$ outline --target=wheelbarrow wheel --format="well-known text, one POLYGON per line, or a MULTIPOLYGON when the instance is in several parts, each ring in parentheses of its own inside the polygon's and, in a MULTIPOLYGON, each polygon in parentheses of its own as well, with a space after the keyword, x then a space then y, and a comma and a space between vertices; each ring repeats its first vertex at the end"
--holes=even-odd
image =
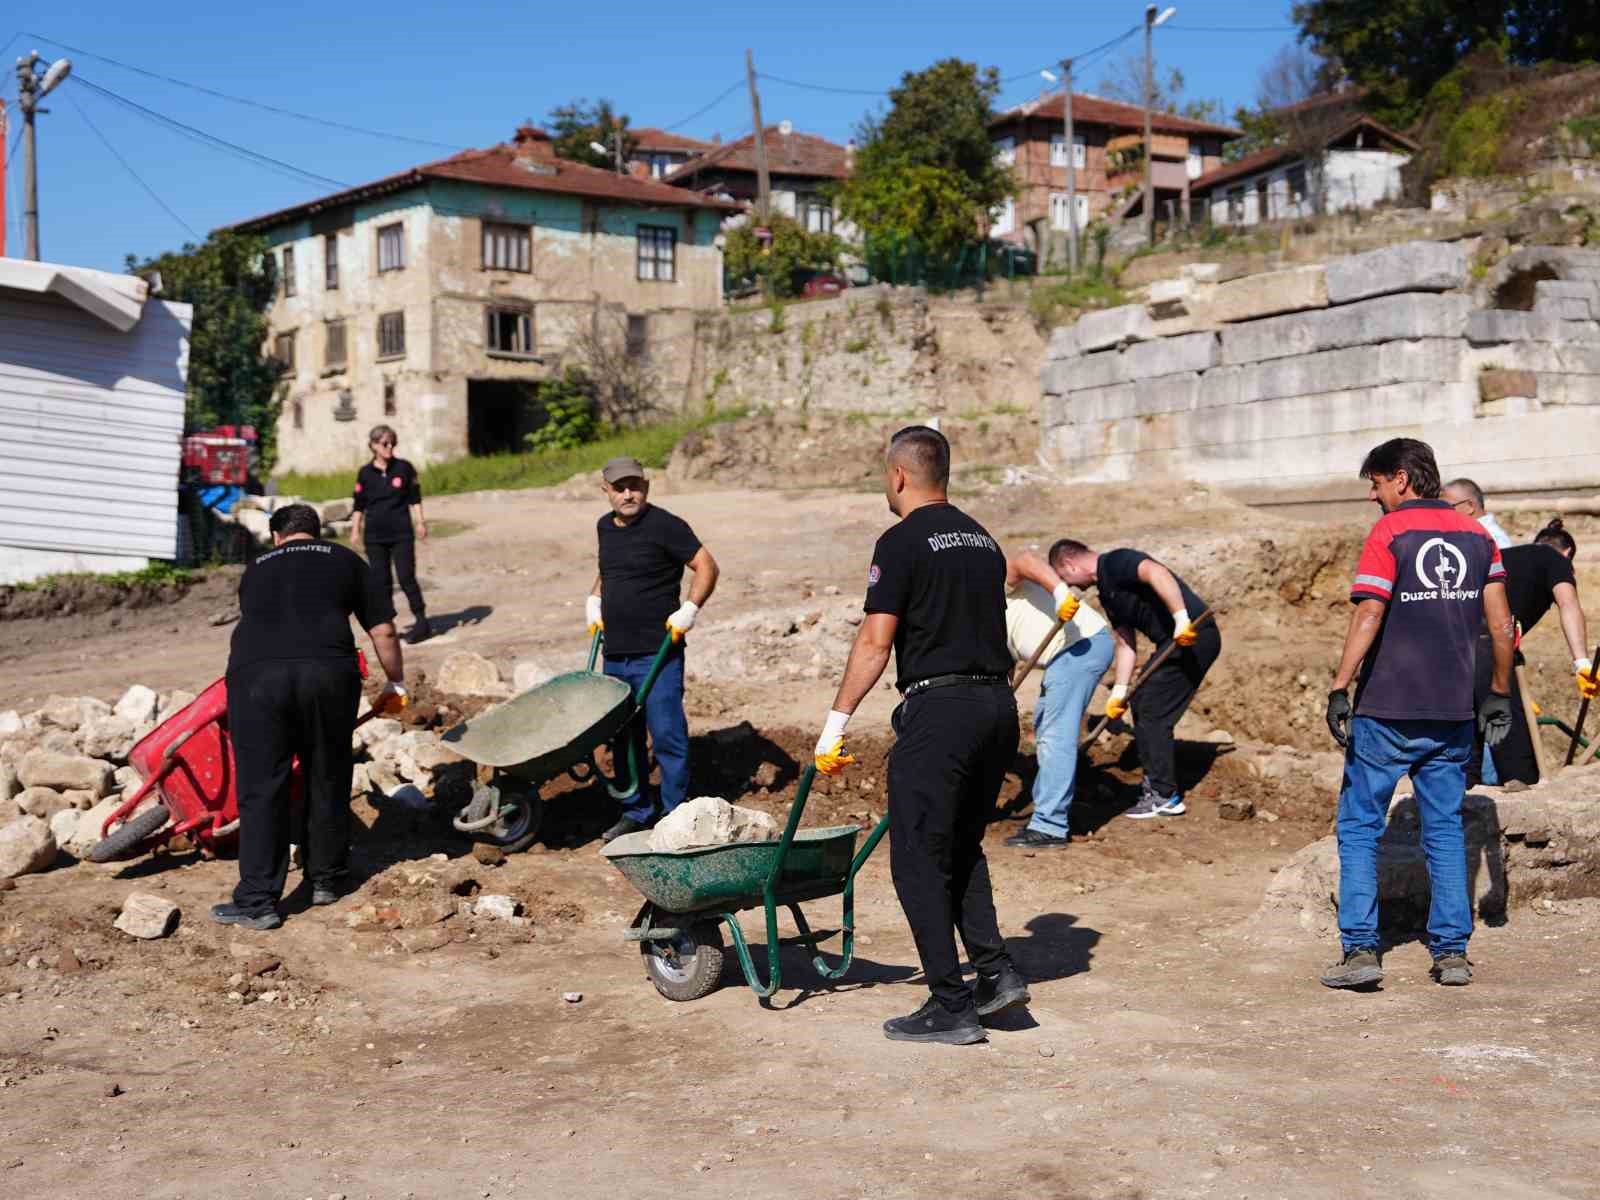
POLYGON ((93 863, 106 863, 125 857, 141 847, 144 842, 167 823, 171 814, 165 805, 159 803, 133 816, 90 850, 88 857, 93 863))
POLYGON ((504 796, 501 800, 501 816, 498 821, 479 832, 477 836, 499 847, 507 853, 516 853, 526 850, 537 841, 541 833, 545 810, 544 800, 535 789, 504 796))
MULTIPOLYGON (((698 920, 682 929, 675 938, 641 941, 640 945, 648 978, 663 996, 672 1001, 692 1001, 703 997, 719 987, 724 961, 724 947, 720 927, 716 921, 698 920)), ((663 914, 664 921, 672 919, 663 914)))

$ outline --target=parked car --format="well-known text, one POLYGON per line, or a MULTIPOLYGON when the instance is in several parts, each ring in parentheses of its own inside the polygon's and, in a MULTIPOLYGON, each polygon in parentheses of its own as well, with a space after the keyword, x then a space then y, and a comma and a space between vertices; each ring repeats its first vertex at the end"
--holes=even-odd
POLYGON ((1005 276, 1033 275, 1037 274, 1037 255, 1030 249, 1015 243, 1000 241, 989 241, 988 248, 989 269, 993 274, 1005 276))
POLYGON ((849 280, 841 275, 828 272, 819 272, 806 277, 800 288, 800 296, 804 298, 813 298, 835 296, 839 294, 850 286, 849 280))

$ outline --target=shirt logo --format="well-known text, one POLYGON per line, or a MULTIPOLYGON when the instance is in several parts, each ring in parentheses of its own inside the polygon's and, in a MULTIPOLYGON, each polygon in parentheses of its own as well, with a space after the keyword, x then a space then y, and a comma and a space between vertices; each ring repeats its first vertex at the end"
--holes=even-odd
POLYGON ((401 478, 395 476, 391 481, 391 486, 398 489, 403 486, 403 482, 401 478))
POLYGON ((1466 582, 1467 570, 1466 558, 1459 548, 1442 538, 1434 537, 1426 541, 1417 553, 1414 564, 1416 575, 1426 590, 1411 592, 1402 591, 1399 598, 1403 602, 1438 599, 1453 600, 1475 600, 1480 594, 1479 589, 1464 589, 1460 585, 1466 582))
POLYGON ((362 491, 362 485, 359 481, 355 484, 355 488, 354 490, 358 493, 362 491))
POLYGON ((867 578, 869 588, 875 585, 880 581, 881 573, 879 566, 875 563, 870 566, 867 578))

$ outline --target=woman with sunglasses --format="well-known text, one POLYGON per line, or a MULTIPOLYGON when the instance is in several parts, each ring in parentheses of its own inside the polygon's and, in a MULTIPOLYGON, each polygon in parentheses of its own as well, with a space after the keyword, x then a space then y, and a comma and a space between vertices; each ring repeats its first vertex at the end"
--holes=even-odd
POLYGON ((351 535, 352 543, 364 549, 377 587, 385 597, 391 594, 396 576, 415 620, 405 640, 417 645, 432 635, 420 586, 416 578, 415 541, 428 538, 417 474, 411 463, 394 456, 398 438, 392 427, 380 423, 368 434, 373 461, 360 468, 355 485, 351 535))

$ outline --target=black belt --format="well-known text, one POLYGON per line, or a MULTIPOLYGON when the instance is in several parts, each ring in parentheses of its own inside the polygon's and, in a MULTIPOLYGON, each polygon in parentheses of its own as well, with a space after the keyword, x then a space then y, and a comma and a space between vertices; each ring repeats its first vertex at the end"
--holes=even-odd
POLYGON ((946 674, 926 678, 916 681, 902 689, 902 695, 906 698, 931 689, 962 685, 979 686, 1000 686, 1009 684, 1008 676, 1002 675, 976 674, 946 674))

